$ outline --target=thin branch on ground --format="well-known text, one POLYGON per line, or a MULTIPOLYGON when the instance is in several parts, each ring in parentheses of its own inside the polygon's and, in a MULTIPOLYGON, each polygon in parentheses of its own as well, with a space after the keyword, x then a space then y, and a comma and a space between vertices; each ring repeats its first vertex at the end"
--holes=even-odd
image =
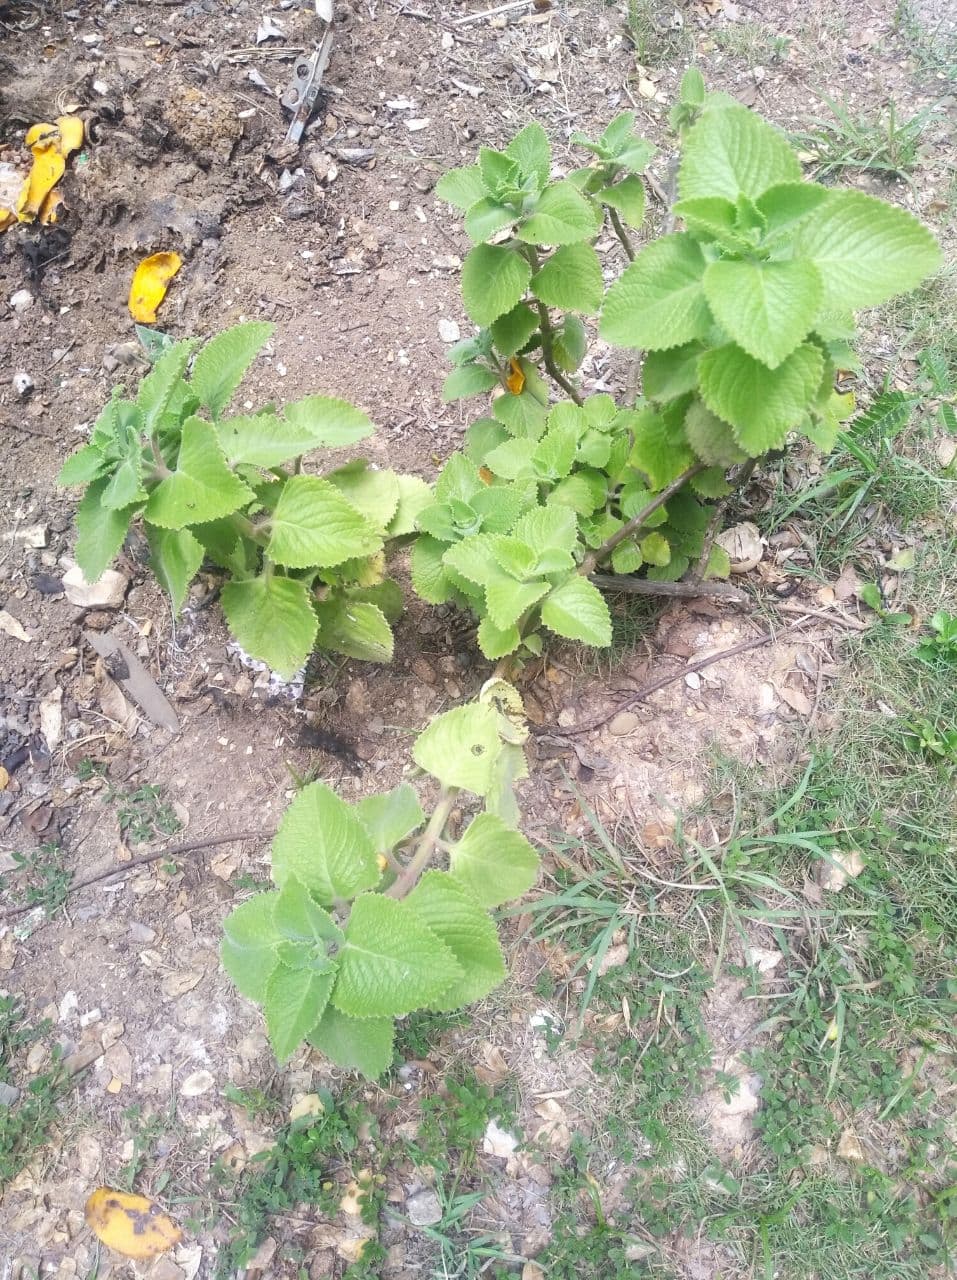
POLYGON ((702 551, 694 570, 686 580, 691 583, 702 582, 718 532, 730 499, 734 492, 743 488, 748 482, 757 464, 758 458, 752 458, 741 464, 731 480, 731 492, 719 501, 714 509, 706 532, 702 551))
POLYGON ((747 594, 727 582, 669 581, 656 581, 639 578, 630 575, 592 574, 589 579, 603 591, 654 596, 689 598, 709 597, 735 603, 745 603, 749 598, 747 594))
POLYGON ((589 577, 602 561, 606 559, 617 546, 635 533, 646 521, 652 515, 682 488, 689 479, 706 468, 703 462, 697 462, 684 471, 640 511, 619 529, 598 548, 587 555, 579 567, 579 573, 589 577))

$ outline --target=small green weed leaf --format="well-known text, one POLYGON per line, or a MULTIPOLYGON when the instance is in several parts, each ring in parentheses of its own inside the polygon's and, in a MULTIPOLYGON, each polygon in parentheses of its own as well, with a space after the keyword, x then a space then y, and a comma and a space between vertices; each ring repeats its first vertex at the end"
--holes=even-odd
POLYGON ((290 875, 285 881, 283 887, 275 899, 273 910, 273 926, 284 940, 325 947, 328 943, 338 947, 344 942, 344 935, 332 916, 314 902, 305 886, 294 876, 290 875))
POLYGON ((390 851, 414 831, 421 826, 425 818, 418 796, 414 788, 408 783, 401 783, 391 791, 363 798, 356 802, 355 811, 368 832, 377 853, 385 853, 390 851))
POLYGON ((476 640, 482 653, 488 660, 496 660, 513 652, 518 648, 522 638, 517 627, 513 625, 500 629, 489 615, 480 621, 476 640))
POLYGON ((329 599, 317 602, 314 607, 319 624, 314 646, 322 649, 343 654, 362 661, 391 662, 393 655, 394 642, 390 623, 377 605, 342 596, 334 596, 329 599))
POLYGON ((164 416, 175 393, 179 388, 192 352, 196 345, 196 340, 186 340, 175 343, 164 350, 157 359, 152 369, 140 384, 135 402, 143 415, 143 428, 147 434, 152 434, 164 416))
POLYGON ((665 488, 693 463, 694 457, 685 439, 683 426, 672 421, 670 415, 649 409, 645 409, 629 414, 634 442, 629 461, 647 477, 653 492, 665 488))
POLYGON ((295 876, 321 904, 330 907, 378 884, 379 872, 371 838, 355 811, 322 782, 308 784, 298 792, 284 815, 272 847, 273 877, 280 888, 290 876, 295 876))
POLYGON ((83 446, 67 458, 58 474, 56 484, 66 487, 70 487, 90 483, 111 469, 111 463, 104 456, 100 448, 91 443, 83 446))
POLYGON ((513 356, 523 348, 539 327, 539 316, 527 304, 521 303, 495 321, 491 326, 491 336, 497 352, 504 357, 513 356))
POLYGON ((530 266, 516 251, 506 246, 477 245, 468 254, 463 264, 461 278, 463 301, 470 318, 478 325, 487 326, 515 307, 524 294, 532 274, 530 266))
POLYGON ((726 468, 746 460, 747 456, 736 443, 731 425, 712 413, 702 401, 696 397, 688 408, 685 419, 685 430, 688 441, 698 458, 710 467, 726 468))
POLYGON ((729 553, 721 545, 713 544, 710 550, 704 574, 704 578, 714 578, 725 580, 731 576, 731 563, 729 553))
POLYGON ((544 625, 560 636, 599 647, 606 647, 611 644, 612 635, 611 620, 607 605, 597 588, 584 577, 578 574, 574 574, 550 592, 542 604, 541 617, 544 625))
POLYGON ((633 540, 629 539, 615 546, 612 552, 611 559, 612 568, 616 574, 626 575, 636 572, 644 562, 641 552, 633 540))
POLYGON ((218 418, 227 406, 248 368, 259 351, 272 336, 275 326, 269 323, 249 322, 229 329, 210 340, 195 358, 190 383, 202 406, 208 409, 214 419, 218 418))
POLYGON ((741 193, 755 199, 773 185, 800 181, 802 174, 799 161, 782 133, 745 107, 734 106, 705 112, 684 138, 678 184, 681 199, 720 196, 735 202, 741 193))
POLYGON ((607 293, 600 323, 600 335, 607 341, 618 345, 653 350, 675 347, 707 335, 712 322, 702 285, 705 261, 697 241, 686 232, 666 236, 644 248, 607 293))
POLYGON ((180 529, 188 525, 209 522, 232 513, 253 500, 253 491, 229 468, 213 426, 193 415, 184 422, 176 469, 162 480, 150 496, 145 512, 147 522, 169 529, 180 529))
POLYGON ((812 262, 803 259, 777 262, 717 261, 708 266, 703 278, 705 295, 716 319, 739 346, 771 368, 775 368, 804 340, 811 329, 822 302, 824 289, 820 274, 812 262))
POLYGON ((485 589, 485 597, 489 615, 498 629, 504 631, 516 624, 523 614, 549 591, 549 584, 545 582, 520 582, 504 575, 487 582, 485 589))
POLYGON ((615 209, 627 225, 636 229, 641 227, 644 221, 646 206, 646 197, 644 185, 640 178, 630 175, 613 185, 598 189, 595 193, 595 198, 602 204, 615 209))
POLYGON ((485 796, 491 783, 493 765, 501 745, 496 711, 491 706, 476 703, 455 708, 434 718, 418 738, 413 749, 413 757, 417 765, 438 779, 443 786, 463 788, 478 796, 485 796))
POLYGON ((274 908, 279 895, 273 891, 258 894, 235 908, 223 922, 224 937, 222 947, 222 956, 224 967, 240 992, 249 999, 263 1002, 267 979, 279 963, 276 947, 282 938, 274 924, 274 908))
POLYGON ((532 122, 516 134, 505 149, 505 154, 516 162, 523 177, 534 176, 539 191, 545 187, 549 179, 551 164, 551 151, 547 136, 542 126, 536 122, 532 122))
POLYGON ((186 598, 188 587, 199 570, 204 557, 204 547, 188 529, 168 530, 148 525, 146 531, 150 549, 150 565, 158 580, 170 597, 174 613, 179 613, 186 598))
POLYGON ((483 813, 474 818, 458 842, 452 848, 449 855, 451 875, 463 884, 483 907, 492 908, 523 895, 534 885, 539 869, 539 857, 527 839, 492 813, 483 813))
POLYGON ((505 963, 494 922, 460 880, 443 871, 431 870, 425 873, 405 901, 423 923, 449 947, 459 964, 462 975, 430 1007, 439 1010, 451 1010, 481 999, 502 982, 505 976, 505 963))
POLYGON ((370 523, 329 480, 314 476, 295 475, 286 482, 270 523, 270 538, 265 552, 272 560, 289 567, 334 566, 348 559, 373 554, 382 549, 382 538, 370 523))
POLYGON ((909 212, 858 191, 833 191, 798 230, 794 249, 795 255, 813 260, 824 282, 823 306, 844 311, 878 305, 896 295, 912 290, 941 266, 942 255, 935 237, 909 212))
POLYGON ((564 245, 590 239, 598 233, 601 223, 600 215, 593 204, 570 182, 562 181, 546 187, 533 210, 518 226, 516 233, 519 239, 533 244, 564 245))
POLYGON ((699 375, 702 397, 710 410, 732 425, 737 443, 751 456, 759 456, 768 450, 782 445, 787 432, 801 421, 820 383, 824 361, 820 350, 811 344, 801 346, 773 371, 731 343, 704 353, 699 362, 699 375))
POLYGON ((498 376, 485 366, 477 364, 467 364, 456 368, 446 377, 442 390, 442 398, 445 403, 486 392, 500 383, 498 376))
POLYGON ((505 227, 514 223, 519 215, 514 207, 500 202, 491 197, 486 197, 471 206, 465 217, 465 229, 472 242, 480 243, 488 239, 505 227))
POLYGON ((489 194, 483 179, 478 164, 466 167, 453 169, 442 176, 435 187, 435 195, 464 212, 489 194))
POLYGON ((291 678, 303 665, 313 649, 318 625, 305 582, 272 574, 245 580, 234 580, 223 585, 221 595, 222 606, 231 631, 246 653, 265 662, 282 677, 291 678))
POLYGON ((339 975, 332 994, 332 1003, 341 1013, 360 1018, 398 1016, 432 1004, 463 977, 462 970, 451 949, 425 925, 407 903, 375 894, 361 894, 353 904, 346 928, 346 940, 338 955, 339 975))
POLYGON ((319 1022, 307 1035, 307 1041, 343 1070, 357 1070, 369 1080, 375 1080, 385 1072, 392 1063, 395 1025, 393 1019, 388 1017, 370 1018, 354 1018, 342 1013, 332 1005, 328 1004, 319 1022))
POLYGON ((370 466, 365 460, 359 459, 329 473, 325 476, 343 495, 371 524, 384 533, 398 507, 399 497, 398 477, 394 471, 370 466))
POLYGON ((664 351, 650 351, 642 364, 642 387, 645 395, 650 399, 664 403, 695 389, 698 383, 697 362, 704 348, 700 342, 692 342, 664 351))
POLYGON ((76 520, 78 534, 75 550, 76 560, 87 582, 91 583, 97 580, 119 552, 124 542, 133 516, 138 508, 134 506, 119 511, 102 505, 102 496, 109 483, 109 477, 102 477, 91 483, 77 509, 76 520))
POLYGON ((336 979, 336 967, 328 960, 325 972, 317 972, 313 969, 294 969, 281 962, 272 972, 266 982, 263 1004, 269 1038, 279 1063, 285 1062, 316 1025, 326 1008, 336 979))
POLYGON ((592 314, 598 310, 604 293, 604 284, 600 260, 592 246, 586 243, 575 243, 558 248, 531 280, 531 291, 542 303, 562 309, 592 314))

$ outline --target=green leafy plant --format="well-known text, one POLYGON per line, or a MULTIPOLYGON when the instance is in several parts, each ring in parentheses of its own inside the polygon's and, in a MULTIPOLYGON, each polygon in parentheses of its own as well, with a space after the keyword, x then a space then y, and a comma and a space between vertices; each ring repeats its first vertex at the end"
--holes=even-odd
POLYGON ((502 152, 480 147, 477 163, 445 174, 435 191, 462 211, 473 246, 462 266, 464 308, 480 331, 452 348, 447 400, 493 391, 491 412, 470 425, 463 452, 450 458, 438 480, 433 501, 418 513, 412 582, 423 599, 469 606, 480 618, 478 642, 487 658, 542 650, 541 629, 600 647, 612 640, 608 608, 590 576, 600 568, 665 580, 728 574, 728 556, 713 544, 722 499, 771 451, 783 449, 792 433, 821 451, 832 449, 854 400, 835 391, 835 370, 853 364, 854 310, 874 306, 919 284, 941 261, 936 240, 910 213, 861 192, 835 190, 804 180, 799 160, 782 133, 724 94, 707 93, 699 72, 690 70, 670 118, 680 143, 672 217, 683 224, 636 251, 631 237, 646 215, 643 172, 655 149, 634 133, 635 113, 624 111, 597 140, 572 135, 591 155, 590 164, 554 181, 546 133, 535 123, 524 128, 502 152), (638 352, 643 397, 582 394, 574 378, 586 356, 589 335, 583 316, 595 316, 604 342, 638 352), (606 288, 605 266, 592 246, 607 222, 629 264, 606 288), (550 405, 548 378, 565 399, 550 405))
POLYGON ((58 482, 87 487, 77 513, 76 559, 88 582, 96 580, 120 551, 133 519, 141 517, 149 545, 151 566, 178 612, 186 600, 189 585, 206 560, 228 575, 220 594, 228 626, 244 650, 287 677, 295 673, 315 647, 369 660, 390 660, 393 646, 390 622, 401 610, 400 588, 384 574, 385 541, 413 531, 414 512, 429 498, 425 482, 356 460, 320 476, 302 472, 302 455, 320 448, 340 449, 368 437, 374 428, 365 414, 344 401, 315 395, 287 405, 229 416, 225 413, 251 362, 273 334, 272 324, 246 323, 220 333, 195 354, 195 340, 155 344, 148 349, 155 361, 131 401, 117 390, 93 426, 90 441, 65 461, 58 482))
POLYGON ((915 650, 917 657, 933 665, 939 663, 957 667, 957 616, 943 611, 938 611, 929 619, 929 626, 933 634, 924 638, 915 650))
POLYGON ((287 810, 272 846, 272 877, 276 888, 241 903, 225 921, 221 959, 242 994, 263 1004, 269 1036, 277 1056, 285 1061, 304 1039, 342 1067, 376 1078, 392 1063, 395 1019, 418 1009, 452 1010, 481 998, 502 981, 506 969, 490 909, 525 893, 535 880, 539 859, 529 842, 511 825, 517 816, 511 785, 527 771, 522 744, 527 736, 520 700, 513 687, 496 678, 486 684, 478 700, 440 715, 419 735, 412 752, 415 763, 441 785, 428 819, 411 783, 349 805, 321 782, 303 787, 287 810), (485 807, 453 835, 461 793, 479 797, 485 807), (431 866, 438 855, 447 860, 447 870, 431 866))

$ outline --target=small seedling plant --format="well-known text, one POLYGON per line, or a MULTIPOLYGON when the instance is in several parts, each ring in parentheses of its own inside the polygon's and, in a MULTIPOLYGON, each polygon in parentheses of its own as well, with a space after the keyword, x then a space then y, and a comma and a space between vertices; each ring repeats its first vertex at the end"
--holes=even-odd
POLYGON ((390 625, 403 606, 399 586, 385 576, 386 541, 413 532, 415 511, 430 497, 428 487, 418 478, 376 469, 359 459, 321 476, 303 473, 302 456, 318 449, 341 449, 368 437, 374 429, 366 414, 342 400, 315 394, 281 408, 269 404, 256 412, 230 415, 226 412, 251 362, 274 333, 270 323, 245 323, 222 332, 195 353, 195 340, 153 344, 154 362, 132 401, 116 391, 92 428, 90 441, 66 460, 58 482, 87 487, 77 513, 76 559, 88 582, 96 581, 120 551, 133 520, 141 518, 149 545, 151 566, 178 613, 204 560, 223 571, 222 606, 232 634, 246 653, 290 678, 315 648, 375 661, 389 661, 394 647, 390 625))
POLYGON ((430 603, 455 602, 478 614, 478 644, 489 659, 542 650, 541 629, 599 647, 611 643, 610 611, 591 577, 598 568, 660 580, 728 575, 728 557, 713 541, 723 500, 770 451, 782 449, 793 435, 829 452, 854 400, 835 391, 836 370, 856 367, 854 313, 912 289, 940 265, 940 251, 932 235, 909 213, 867 194, 804 181, 799 159, 781 132, 724 94, 707 93, 699 72, 690 70, 670 118, 679 141, 670 229, 637 251, 632 238, 646 216, 643 172, 655 149, 634 133, 634 112, 619 114, 598 140, 572 136, 591 156, 590 164, 554 180, 547 136, 538 124, 527 125, 501 152, 482 146, 476 163, 444 175, 436 194, 461 209, 473 247, 462 264, 462 301, 478 332, 452 349, 446 400, 494 392, 490 412, 469 426, 463 451, 450 459, 437 482, 434 501, 420 512, 412 563, 413 586, 430 603), (632 351, 642 396, 583 395, 576 377, 588 351, 588 316, 604 343, 632 351), (593 243, 605 232, 617 237, 628 266, 610 282, 593 243), (550 404, 549 380, 564 398, 550 404))
POLYGON ((284 1062, 304 1040, 342 1067, 376 1079, 392 1063, 395 1019, 416 1010, 452 1011, 481 998, 502 981, 506 967, 490 909, 525 893, 535 881, 539 860, 534 848, 517 829, 513 783, 527 773, 523 747, 528 732, 518 691, 501 679, 488 681, 477 700, 437 716, 417 738, 412 752, 416 766, 440 785, 429 816, 410 782, 350 805, 319 781, 302 788, 286 811, 272 847, 271 873, 275 888, 244 901, 225 920, 221 960, 241 993, 263 1006, 269 1036, 277 1057, 284 1062), (483 807, 468 819, 456 813, 471 796, 483 807))

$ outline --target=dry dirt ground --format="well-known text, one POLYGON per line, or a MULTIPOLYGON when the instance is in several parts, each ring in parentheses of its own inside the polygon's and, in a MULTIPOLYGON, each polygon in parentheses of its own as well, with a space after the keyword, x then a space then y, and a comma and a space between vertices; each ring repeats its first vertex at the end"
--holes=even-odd
MULTIPOLYGON (((54 475, 118 380, 137 374, 126 296, 134 264, 147 252, 175 248, 186 260, 160 313, 162 331, 207 336, 243 318, 272 319, 277 334, 246 386, 257 402, 321 391, 355 400, 378 424, 371 455, 429 479, 461 440, 468 409, 440 403, 448 319, 467 331, 457 292, 465 235, 431 190, 440 173, 537 118, 550 133, 558 165, 572 164, 568 138, 635 104, 642 132, 658 139, 688 52, 694 50, 708 77, 791 130, 803 123, 821 86, 873 107, 892 97, 907 114, 935 100, 937 86, 916 80, 888 3, 692 3, 657 10, 664 27, 682 28, 676 60, 639 73, 623 4, 586 1, 461 24, 478 4, 372 0, 336 5, 336 44, 320 107, 298 153, 282 157, 285 118, 273 91, 290 77, 292 50, 313 42, 312 6, 245 0, 68 1, 0 4, 0 159, 17 157, 24 128, 68 109, 84 116, 89 141, 63 181, 67 212, 52 233, 10 230, 0 236, 0 603, 23 633, 0 632, 0 750, 11 779, 0 795, 0 859, 56 841, 75 877, 124 866, 132 852, 117 823, 117 796, 143 784, 162 786, 187 839, 273 827, 297 775, 311 773, 361 795, 400 775, 414 731, 477 688, 486 671, 466 630, 410 599, 392 668, 326 664, 298 702, 273 697, 230 657, 216 604, 174 619, 133 544, 118 565, 130 582, 120 609, 93 613, 72 606, 59 589, 74 539, 74 497, 56 489, 54 475), (114 632, 140 655, 177 710, 179 732, 160 730, 127 704, 83 636, 84 629, 114 632), (780 47, 731 52, 719 37, 749 22, 785 39, 780 47), (358 759, 308 746, 307 720, 346 742, 358 759), (286 38, 255 43, 265 14, 281 23, 286 38), (35 385, 20 398, 12 378, 23 371, 35 385)), ((0 985, 53 1021, 66 1049, 91 1063, 78 1085, 82 1122, 5 1190, 0 1206, 0 1276, 15 1277, 17 1258, 60 1278, 92 1276, 93 1242, 81 1222, 84 1198, 130 1157, 129 1108, 176 1110, 211 1158, 241 1141, 252 1155, 260 1138, 223 1098, 223 1086, 261 1084, 276 1072, 257 1014, 235 994, 217 962, 220 922, 246 878, 266 875, 267 841, 248 840, 166 864, 160 861, 91 886, 48 924, 36 913, 0 923, 0 985), (213 1083, 196 1097, 181 1087, 203 1070, 213 1083)), ((702 762, 716 746, 747 765, 772 770, 802 751, 808 725, 823 717, 845 629, 817 616, 773 643, 676 683, 634 714, 581 737, 579 754, 552 754, 546 729, 611 708, 610 693, 759 632, 759 622, 705 602, 663 610, 609 670, 558 650, 526 686, 531 716, 541 729, 540 766, 526 792, 530 837, 583 829, 571 776, 607 824, 631 816, 651 851, 666 843, 674 812, 701 799, 702 762)), ((543 1061, 542 1036, 528 1021, 541 1003, 524 984, 548 959, 516 944, 517 974, 495 1007, 479 1012, 467 1049, 479 1062, 504 1060, 519 1079, 526 1132, 543 1123, 542 1095, 592 1089, 587 1063, 574 1049, 543 1061)), ((520 1253, 548 1234, 534 1178, 516 1167, 486 1209, 520 1253)), ((944 118, 925 134, 926 165, 918 185, 892 194, 931 220, 947 182, 944 118)), ((325 1062, 301 1055, 281 1083, 288 1097, 337 1080, 325 1062)), ((215 1248, 203 1237, 168 1277, 210 1273, 215 1248)), ((599 343, 584 370, 587 384, 621 377, 599 343)), ((793 546, 770 547, 760 573, 773 584, 793 546)), ((413 1267, 398 1249, 383 1276, 429 1275, 427 1260, 413 1267)), ((97 1278, 127 1274, 126 1264, 100 1257, 97 1278)), ((716 1275, 705 1247, 686 1275, 716 1275)), ((822 607, 811 593, 793 604, 822 607)))

